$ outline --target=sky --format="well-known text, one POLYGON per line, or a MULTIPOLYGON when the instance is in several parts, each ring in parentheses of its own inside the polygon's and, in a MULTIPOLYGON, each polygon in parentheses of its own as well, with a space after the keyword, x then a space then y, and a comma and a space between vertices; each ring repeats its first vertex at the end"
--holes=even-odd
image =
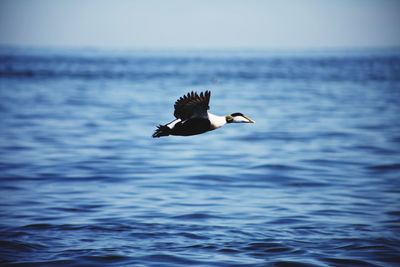
POLYGON ((371 47, 387 47, 400 46, 400 0, 394 0, 116 0, 0 0, 0 45, 10 45, 42 47, 58 47, 152 49, 239 49, 243 48, 268 49, 338 48, 371 47))

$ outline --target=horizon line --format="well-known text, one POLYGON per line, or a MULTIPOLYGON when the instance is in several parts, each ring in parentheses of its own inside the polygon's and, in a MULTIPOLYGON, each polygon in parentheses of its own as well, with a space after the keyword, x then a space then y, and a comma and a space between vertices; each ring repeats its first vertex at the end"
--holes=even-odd
POLYGON ((309 52, 338 51, 361 50, 395 50, 400 49, 400 45, 391 45, 377 46, 373 45, 353 46, 312 46, 296 47, 292 46, 272 47, 253 47, 249 46, 237 47, 228 46, 224 47, 223 46, 195 47, 184 47, 174 46, 176 47, 168 46, 163 47, 161 46, 157 47, 149 46, 138 47, 122 46, 115 47, 109 46, 86 46, 88 45, 80 46, 67 46, 51 45, 17 44, 0 43, 0 49, 15 49, 22 50, 26 49, 41 50, 59 50, 94 51, 111 51, 119 52, 117 51, 148 52, 182 52, 186 51, 189 52, 194 51, 227 52, 231 51, 254 52, 309 52))

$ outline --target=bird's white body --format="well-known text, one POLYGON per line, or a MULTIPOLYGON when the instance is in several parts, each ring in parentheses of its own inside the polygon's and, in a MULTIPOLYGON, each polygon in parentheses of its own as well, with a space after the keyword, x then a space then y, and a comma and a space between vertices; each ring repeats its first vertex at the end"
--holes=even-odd
POLYGON ((208 119, 210 120, 211 126, 213 130, 221 127, 227 123, 226 118, 225 116, 221 116, 215 115, 209 112, 208 113, 208 119))

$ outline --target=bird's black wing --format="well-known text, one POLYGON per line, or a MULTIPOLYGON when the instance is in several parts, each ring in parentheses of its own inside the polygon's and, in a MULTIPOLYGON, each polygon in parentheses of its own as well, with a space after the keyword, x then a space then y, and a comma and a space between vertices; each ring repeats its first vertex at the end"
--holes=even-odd
POLYGON ((174 115, 177 119, 186 120, 190 118, 207 118, 207 111, 209 108, 209 104, 211 93, 210 91, 201 92, 200 94, 193 91, 183 96, 176 101, 174 107, 175 108, 174 115))

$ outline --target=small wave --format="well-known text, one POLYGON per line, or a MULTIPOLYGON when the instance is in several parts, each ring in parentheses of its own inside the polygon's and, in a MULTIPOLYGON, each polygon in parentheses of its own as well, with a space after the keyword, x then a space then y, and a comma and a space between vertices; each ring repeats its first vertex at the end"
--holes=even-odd
POLYGON ((363 162, 342 160, 332 159, 305 159, 301 161, 305 163, 310 163, 316 166, 328 166, 326 167, 341 165, 346 166, 344 165, 353 166, 363 166, 364 164, 363 162))
POLYGON ((387 211, 386 213, 391 216, 393 216, 400 217, 400 210, 395 210, 393 211, 387 211))
POLYGON ((157 263, 172 264, 181 264, 188 265, 201 264, 202 262, 184 257, 180 256, 173 255, 167 254, 150 254, 152 255, 148 255, 137 258, 145 262, 150 262, 154 263, 159 262, 157 263))
POLYGON ((373 171, 381 172, 385 172, 398 171, 400 170, 400 163, 395 163, 391 164, 384 164, 369 166, 367 168, 373 171))
POLYGON ((305 224, 309 222, 306 220, 301 219, 297 217, 293 216, 293 217, 280 218, 280 219, 270 221, 269 224, 280 225, 290 225, 305 224))
POLYGON ((67 212, 74 213, 78 212, 79 213, 94 212, 98 210, 100 208, 104 206, 102 205, 83 205, 85 206, 69 207, 55 207, 51 209, 62 212, 67 212))
POLYGON ((251 169, 262 169, 278 171, 291 171, 306 170, 306 168, 294 165, 278 164, 261 164, 250 167, 248 168, 251 169))
POLYGON ((296 260, 291 261, 287 260, 279 260, 277 261, 273 261, 271 262, 271 266, 276 267, 321 267, 322 265, 315 264, 311 263, 307 263, 299 261, 294 261, 296 260))
POLYGON ((271 242, 253 242, 255 243, 250 243, 243 248, 244 250, 255 251, 262 251, 268 253, 280 253, 293 251, 293 248, 291 247, 285 246, 279 243, 271 242))
POLYGON ((30 252, 39 250, 47 248, 46 246, 41 244, 29 242, 15 241, 0 240, 0 246, 1 250, 13 250, 21 252, 30 252))
POLYGON ((97 266, 97 264, 103 265, 101 264, 120 263, 118 264, 128 263, 127 261, 131 260, 133 258, 124 255, 116 254, 106 254, 104 255, 96 255, 82 256, 77 259, 80 262, 86 262, 91 265, 96 266, 97 266))
MULTIPOLYGON (((38 261, 33 261, 29 260, 25 261, 16 261, 18 262, 10 261, 6 261, 4 265, 0 262, 0 266, 7 266, 14 267, 12 266, 19 267, 34 267, 41 266, 45 267, 70 266, 81 266, 82 263, 76 262, 78 261, 67 259, 69 260, 54 260, 42 261, 44 260, 38 261)), ((84 265, 87 266, 93 266, 91 265, 84 265)))
POLYGON ((191 214, 187 214, 175 216, 171 217, 174 219, 191 220, 199 220, 216 219, 221 218, 221 217, 213 215, 202 213, 189 213, 191 214))
POLYGON ((26 225, 20 228, 23 229, 28 229, 37 230, 50 229, 54 227, 54 225, 50 224, 43 223, 41 224, 32 224, 26 225))
POLYGON ((341 258, 322 258, 320 260, 329 264, 333 264, 336 266, 340 266, 344 267, 351 266, 357 267, 355 266, 366 267, 377 267, 380 265, 376 265, 368 261, 364 260, 351 259, 341 258))
POLYGON ((228 248, 220 248, 222 249, 218 249, 217 251, 224 254, 234 254, 241 253, 242 251, 238 249, 228 248))
POLYGON ((186 238, 198 240, 205 240, 209 239, 209 237, 202 235, 200 235, 188 232, 180 232, 182 233, 177 233, 177 235, 182 236, 186 238))

